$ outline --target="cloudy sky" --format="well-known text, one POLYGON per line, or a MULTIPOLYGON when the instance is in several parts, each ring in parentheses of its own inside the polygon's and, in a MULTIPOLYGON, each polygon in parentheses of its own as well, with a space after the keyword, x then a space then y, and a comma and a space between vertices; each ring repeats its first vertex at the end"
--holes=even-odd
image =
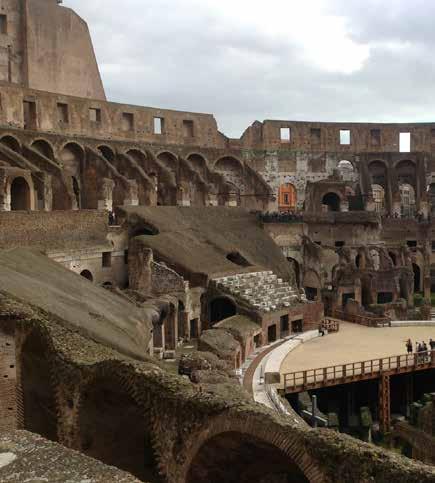
POLYGON ((433 26, 435 2, 426 0, 223 0, 65 0, 63 4, 76 10, 89 24, 107 95, 110 100, 141 105, 212 113, 216 116, 221 132, 236 138, 255 120, 272 119, 338 121, 418 122, 435 120, 435 30, 433 26))

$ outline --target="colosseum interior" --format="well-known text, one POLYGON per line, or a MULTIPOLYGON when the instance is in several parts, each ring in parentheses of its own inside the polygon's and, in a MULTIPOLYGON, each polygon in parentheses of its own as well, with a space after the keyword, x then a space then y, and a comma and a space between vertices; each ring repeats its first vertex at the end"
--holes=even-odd
POLYGON ((435 482, 435 345, 414 349, 414 341, 435 337, 435 187, 435 124, 401 124, 314 123, 273 120, 252 123, 238 140, 222 135, 213 115, 120 104, 107 101, 87 25, 76 13, 53 0, 0 0, 0 481, 216 483, 220 482, 403 483, 435 482), (414 337, 408 355, 404 342, 414 337))

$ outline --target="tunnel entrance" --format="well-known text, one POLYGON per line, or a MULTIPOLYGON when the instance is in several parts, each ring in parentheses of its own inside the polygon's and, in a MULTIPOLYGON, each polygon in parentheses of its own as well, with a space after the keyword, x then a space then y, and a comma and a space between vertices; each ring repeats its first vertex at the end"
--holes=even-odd
POLYGON ((11 211, 21 211, 30 210, 31 206, 30 193, 30 189, 28 184, 26 180, 22 177, 18 177, 13 180, 11 187, 11 211))
POLYGON ((275 483, 308 483, 308 479, 290 458, 278 448, 256 438, 251 435, 247 435, 236 432, 228 432, 213 437, 202 446, 192 461, 186 480, 187 483, 205 482, 210 483, 237 483, 242 482, 275 483))
POLYGON ((323 197, 322 202, 322 204, 327 206, 329 211, 335 212, 339 212, 340 210, 340 197, 335 193, 328 193, 323 197))
POLYGON ((235 304, 229 299, 225 297, 219 297, 215 299, 210 303, 210 321, 213 326, 216 323, 231 317, 237 313, 235 304))

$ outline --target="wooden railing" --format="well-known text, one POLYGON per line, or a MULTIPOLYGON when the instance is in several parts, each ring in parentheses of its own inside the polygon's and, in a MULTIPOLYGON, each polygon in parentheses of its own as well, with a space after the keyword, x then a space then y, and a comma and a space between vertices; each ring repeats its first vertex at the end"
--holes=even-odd
POLYGON ((402 355, 345 364, 291 373, 284 374, 284 386, 286 393, 299 392, 306 390, 352 382, 354 381, 379 378, 381 374, 395 374, 411 372, 435 367, 435 351, 429 352, 402 355))
POLYGON ((348 314, 345 312, 337 309, 333 311, 332 316, 334 318, 364 326, 371 327, 376 327, 374 328, 389 326, 391 322, 390 318, 384 317, 377 317, 365 316, 348 314))
POLYGON ((328 331, 329 332, 339 332, 340 326, 340 320, 333 318, 329 317, 325 317, 322 323, 322 328, 328 331))

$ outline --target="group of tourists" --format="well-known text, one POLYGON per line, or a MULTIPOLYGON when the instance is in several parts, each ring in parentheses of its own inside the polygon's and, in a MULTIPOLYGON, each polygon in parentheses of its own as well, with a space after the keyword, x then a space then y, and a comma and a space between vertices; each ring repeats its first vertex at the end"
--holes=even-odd
MULTIPOLYGON (((427 345, 425 341, 421 342, 416 342, 415 345, 415 353, 426 353, 430 351, 435 351, 435 341, 431 339, 427 345)), ((410 338, 406 342, 406 346, 408 354, 410 354, 414 352, 414 346, 410 338)))
POLYGON ((301 222, 303 219, 303 215, 292 211, 286 211, 284 212, 273 212, 259 213, 259 217, 263 223, 282 223, 301 222))

